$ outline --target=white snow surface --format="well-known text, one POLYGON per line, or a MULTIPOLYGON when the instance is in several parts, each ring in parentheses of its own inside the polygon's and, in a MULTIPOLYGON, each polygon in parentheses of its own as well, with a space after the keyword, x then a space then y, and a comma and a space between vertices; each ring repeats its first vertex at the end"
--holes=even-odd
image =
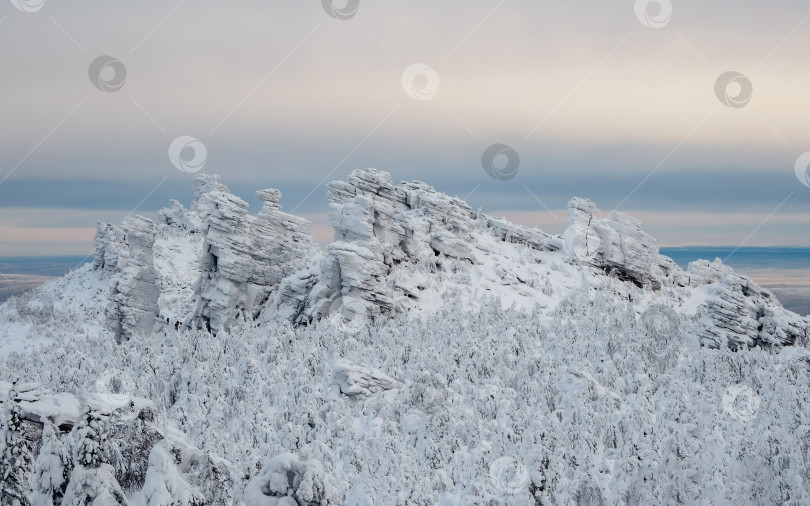
MULTIPOLYGON (((0 306, 0 397, 6 413, 14 402, 24 411, 33 453, 37 453, 44 420, 61 427, 58 436, 70 445, 71 427, 88 407, 116 426, 130 426, 136 414, 120 415, 113 399, 151 399, 130 403, 133 413, 155 413, 136 426, 146 431, 127 472, 115 461, 104 463, 104 483, 118 479, 131 504, 443 504, 801 504, 810 503, 810 354, 808 347, 810 320, 786 311, 770 293, 718 262, 694 262, 686 272, 662 255, 637 220, 619 213, 605 220, 586 199, 571 200, 568 229, 559 237, 474 212, 465 203, 417 182, 394 185, 386 173, 368 169, 328 186, 337 241, 320 251, 309 236, 306 221, 282 212, 276 189, 258 192, 265 206, 254 218, 214 175, 200 177, 189 209, 174 201, 153 227, 141 217, 118 228, 100 223, 95 262, 0 306)), ((89 483, 102 471, 86 469, 66 459, 66 467, 89 483)))

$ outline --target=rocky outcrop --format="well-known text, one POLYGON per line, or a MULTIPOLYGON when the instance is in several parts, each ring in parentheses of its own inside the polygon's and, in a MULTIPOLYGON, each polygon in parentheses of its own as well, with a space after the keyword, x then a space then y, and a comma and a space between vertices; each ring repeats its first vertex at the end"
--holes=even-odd
POLYGON ((263 207, 256 217, 247 214, 248 204, 219 185, 209 184, 203 188, 215 190, 204 192, 199 189, 195 207, 201 221, 200 227, 204 237, 200 277, 196 289, 198 296, 193 319, 216 331, 227 328, 237 321, 254 319, 262 307, 284 278, 307 266, 319 252, 318 246, 308 232, 309 222, 281 211, 279 203, 282 194, 277 190, 262 190, 256 196, 263 201, 263 207))
POLYGON ((99 225, 109 239, 100 246, 102 260, 98 268, 113 270, 113 275, 110 283, 111 303, 107 310, 108 326, 119 341, 130 339, 138 333, 147 333, 151 331, 159 314, 158 301, 159 293, 152 252, 156 233, 154 224, 151 220, 139 216, 126 219, 119 231, 106 224, 99 225))
POLYGON ((171 228, 191 233, 199 233, 199 219, 195 213, 188 210, 177 200, 172 199, 170 202, 170 207, 160 210, 158 214, 160 219, 161 224, 165 225, 171 228))
POLYGON ((363 399, 377 393, 395 388, 399 385, 397 381, 377 369, 369 367, 357 365, 343 359, 335 360, 334 369, 334 379, 339 389, 342 394, 352 398, 363 399))
POLYGON ((309 224, 306 220, 282 212, 279 203, 282 194, 273 188, 256 193, 264 205, 257 216, 248 215, 247 203, 230 193, 217 176, 201 174, 197 177, 193 202, 188 210, 175 200, 170 207, 159 212, 159 226, 142 217, 128 219, 120 228, 104 223, 99 223, 95 243, 94 268, 110 276, 110 303, 106 310, 109 329, 121 340, 129 339, 139 332, 149 332, 159 319, 178 327, 182 323, 196 323, 215 330, 226 328, 239 320, 253 319, 285 278, 312 264, 321 250, 308 232, 309 224))
POLYGON ((807 342, 810 329, 810 322, 783 307, 770 291, 760 287, 749 278, 734 273, 733 269, 718 258, 713 261, 699 260, 690 263, 687 270, 679 274, 680 286, 688 286, 693 288, 706 287, 707 292, 699 334, 702 344, 711 348, 729 347, 733 349, 740 349, 758 346, 771 348, 807 342))
POLYGON ((190 209, 186 209, 181 203, 174 199, 170 200, 170 207, 159 211, 160 224, 170 228, 190 234, 195 234, 200 232, 202 214, 208 211, 207 204, 203 197, 209 192, 218 192, 229 193, 228 187, 223 184, 219 176, 201 173, 196 176, 193 197, 190 209))
POLYGON ((504 219, 499 219, 486 216, 484 218, 486 225, 494 236, 506 242, 518 244, 523 244, 533 249, 541 251, 557 251, 563 249, 563 243, 560 237, 547 234, 538 228, 533 228, 511 223, 504 219))
POLYGON ((689 278, 680 266, 672 259, 664 255, 659 254, 657 269, 654 268, 653 272, 657 272, 661 280, 666 282, 670 285, 674 286, 683 287, 689 286, 689 278))
POLYGON ((769 348, 798 344, 806 345, 810 333, 810 322, 803 318, 783 308, 771 292, 758 286, 747 277, 729 273, 720 281, 711 282, 706 303, 706 313, 702 320, 701 339, 704 345, 716 348, 727 346, 733 349, 748 348, 758 346, 769 348))
POLYGON ((686 272, 687 281, 689 286, 696 287, 703 285, 722 282, 734 270, 729 266, 725 265, 718 257, 712 263, 707 260, 698 260, 690 263, 686 272))
POLYGON ((470 264, 474 263, 471 228, 476 217, 468 205, 459 199, 442 194, 420 181, 394 185, 388 173, 371 169, 353 171, 347 180, 329 183, 327 194, 330 204, 329 223, 335 230, 335 242, 330 244, 320 262, 318 272, 290 279, 282 289, 267 317, 282 315, 300 323, 323 318, 335 309, 342 310, 336 300, 349 298, 364 304, 367 316, 394 313, 397 290, 389 278, 394 266, 403 263, 432 263, 440 256, 470 264))
POLYGON ((123 248, 124 242, 122 230, 108 223, 98 221, 97 230, 94 241, 95 250, 94 255, 93 268, 104 272, 110 274, 117 272, 119 252, 123 248))
POLYGON ((641 287, 649 284, 656 288, 661 286, 660 274, 659 254, 655 239, 641 230, 641 223, 638 219, 615 211, 610 219, 595 216, 600 212, 592 202, 586 199, 574 198, 568 204, 568 226, 563 236, 566 251, 574 259, 583 264, 605 270, 607 273, 616 275, 621 279, 631 281, 641 287))
POLYGON ((711 347, 729 346, 734 349, 756 346, 784 346, 807 340, 808 321, 784 309, 769 291, 761 288, 745 277, 736 274, 718 259, 713 262, 703 260, 692 262, 685 273, 670 258, 660 255, 654 239, 640 229, 640 220, 615 212, 610 220, 596 216, 599 212, 593 203, 585 199, 575 198, 569 204, 569 225, 563 236, 566 250, 570 256, 581 263, 597 268, 642 287, 647 286, 657 289, 664 285, 680 287, 696 287, 710 285, 705 304, 706 313, 702 321, 701 339, 704 344, 711 347))
POLYGON ((127 220, 121 228, 99 223, 94 268, 110 278, 111 299, 106 311, 108 326, 121 341, 152 329, 158 320, 178 327, 184 323, 219 331, 242 321, 282 319, 302 326, 337 314, 341 329, 350 329, 356 320, 408 312, 442 296, 441 283, 431 285, 431 276, 456 276, 457 287, 476 286, 474 294, 501 293, 505 289, 530 302, 555 293, 551 280, 560 266, 543 252, 560 252, 560 258, 650 290, 701 289, 699 306, 705 307, 701 338, 707 346, 781 346, 807 341, 808 321, 784 309, 772 295, 718 260, 693 262, 685 272, 672 259, 659 254, 655 239, 641 230, 641 221, 616 211, 608 219, 587 199, 575 198, 569 203, 567 228, 561 237, 475 212, 464 201, 438 192, 423 182, 393 184, 389 173, 369 169, 353 171, 347 180, 328 184, 329 222, 335 231, 335 240, 322 251, 308 232, 309 222, 281 211, 279 190, 267 189, 256 193, 263 206, 256 216, 249 215, 247 203, 230 192, 217 176, 199 174, 189 209, 175 201, 160 213, 160 225, 140 217, 127 220), (516 247, 500 248, 499 241, 516 247), (551 260, 550 267, 534 268, 551 260))

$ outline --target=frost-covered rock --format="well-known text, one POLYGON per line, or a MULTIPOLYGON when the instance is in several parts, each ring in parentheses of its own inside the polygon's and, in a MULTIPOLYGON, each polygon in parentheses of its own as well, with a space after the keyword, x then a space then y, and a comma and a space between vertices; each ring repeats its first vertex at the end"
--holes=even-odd
MULTIPOLYGON (((798 344, 806 345, 810 333, 810 322, 800 316, 784 309, 771 292, 758 286, 748 278, 730 272, 720 281, 711 282, 706 302, 707 312, 703 319, 703 329, 701 337, 706 345, 717 348, 727 346, 735 349, 759 346, 767 348, 798 344)), ((703 273, 703 280, 716 279, 713 274, 724 271, 715 263, 716 270, 712 269, 709 274, 703 273)))
POLYGON ((195 305, 197 297, 196 286, 201 274, 200 258, 203 246, 203 237, 201 233, 162 222, 158 227, 153 253, 159 291, 158 303, 161 320, 177 328, 188 318, 195 305))
POLYGON ((97 226, 97 230, 94 241, 95 249, 94 255, 93 268, 97 270, 101 270, 110 273, 115 273, 117 269, 119 253, 123 246, 123 232, 118 228, 108 223, 98 222, 97 226))
POLYGON ((200 221, 196 213, 187 210, 181 203, 173 199, 170 202, 170 207, 160 210, 158 213, 161 223, 169 227, 191 233, 199 233, 200 221))
POLYGON ((718 258, 713 261, 701 260, 691 262, 686 271, 670 270, 678 275, 672 282, 678 286, 687 286, 705 292, 700 334, 701 341, 704 345, 715 348, 728 347, 736 349, 760 346, 768 348, 807 343, 810 324, 807 319, 785 309, 770 291, 760 287, 749 278, 735 273, 718 258))
POLYGON ((656 276, 659 263, 659 254, 655 239, 642 231, 640 220, 619 212, 614 212, 610 220, 596 215, 600 212, 594 203, 586 199, 575 198, 568 203, 568 226, 563 235, 566 250, 576 261, 617 274, 620 279, 627 279, 641 286, 648 284, 660 287, 660 281, 656 276))
POLYGON ((660 279, 671 286, 684 287, 689 285, 689 278, 687 275, 675 261, 669 257, 659 254, 658 257, 658 271, 660 274, 660 279))
POLYGON ((347 181, 329 182, 327 195, 330 201, 329 223, 335 230, 335 241, 327 247, 326 253, 320 260, 315 282, 311 276, 299 277, 280 294, 266 317, 282 315, 296 322, 306 322, 327 317, 336 306, 335 300, 349 297, 365 301, 369 318, 381 314, 391 315, 396 312, 395 300, 403 293, 397 291, 391 280, 398 264, 432 264, 438 255, 472 265, 476 262, 472 247, 472 228, 476 217, 468 205, 459 199, 439 193, 425 183, 417 182, 394 185, 388 173, 371 169, 353 171, 347 181), (291 298, 295 293, 304 295, 291 298))
MULTIPOLYGON (((688 304, 690 314, 702 307, 708 315, 704 335, 706 345, 785 345, 804 339, 807 320, 783 310, 767 291, 742 289, 748 282, 726 280, 734 272, 718 260, 693 262, 685 272, 672 259, 659 254, 655 240, 641 230, 640 221, 619 212, 603 219, 593 202, 575 197, 569 204, 569 224, 562 237, 472 211, 467 204, 418 181, 394 184, 388 173, 371 169, 353 171, 346 181, 329 182, 326 193, 330 203, 329 222, 335 231, 335 240, 322 251, 310 236, 307 221, 281 211, 281 193, 273 188, 256 192, 264 206, 255 216, 249 215, 247 203, 230 192, 217 176, 200 174, 195 182, 194 199, 189 208, 175 201, 161 212, 157 228, 144 218, 129 219, 121 228, 99 223, 93 269, 111 288, 105 304, 107 327, 120 341, 164 325, 178 329, 189 324, 216 332, 240 322, 285 320, 302 326, 345 312, 365 318, 437 311, 447 297, 461 297, 474 307, 491 295, 504 305, 555 307, 560 296, 580 285, 583 275, 593 287, 610 277, 635 286, 679 295, 675 305, 688 304)), ((31 301, 28 311, 42 312, 53 304, 44 299, 31 301)))
POLYGON ((260 474, 251 480, 246 487, 243 498, 246 506, 325 506, 338 503, 338 498, 334 487, 328 482, 326 474, 321 463, 312 458, 302 458, 295 454, 284 454, 273 457, 262 470, 260 474))
MULTIPOLYGON (((139 333, 149 333, 155 325, 159 312, 158 303, 159 291, 153 256, 153 249, 156 231, 154 223, 146 218, 138 216, 127 219, 123 224, 120 233, 115 233, 116 245, 111 245, 108 249, 118 249, 115 267, 110 286, 110 295, 111 303, 107 310, 107 316, 110 327, 118 340, 127 340, 139 333)), ((106 256, 103 265, 107 265, 106 256)))
POLYGON ((688 280, 689 286, 697 287, 703 285, 721 282, 733 271, 731 267, 726 265, 717 257, 712 263, 707 260, 699 260, 689 263, 686 273, 688 280))
POLYGON ((356 365, 344 359, 339 359, 334 362, 334 375, 335 381, 341 393, 349 397, 361 399, 365 398, 382 391, 390 390, 398 386, 398 382, 389 376, 374 368, 364 366, 356 365))
POLYGON ((157 228, 151 221, 141 217, 127 219, 121 228, 100 222, 96 236, 93 268, 110 279, 110 297, 106 310, 109 329, 121 340, 129 339, 139 332, 148 332, 159 320, 176 327, 192 321, 215 330, 226 328, 237 321, 254 319, 285 278, 312 264, 321 249, 308 232, 309 222, 281 211, 279 190, 270 189, 256 192, 264 206, 255 217, 247 213, 247 203, 230 193, 217 176, 199 174, 196 181, 193 201, 188 209, 175 200, 170 207, 159 212, 160 221, 157 228))
POLYGON ((307 266, 320 249, 308 232, 309 222, 281 211, 279 203, 281 195, 278 190, 263 190, 256 194, 264 204, 256 218, 247 214, 247 203, 226 191, 217 190, 202 193, 196 203, 201 218, 204 237, 200 276, 197 288, 197 305, 193 318, 203 321, 207 327, 215 331, 227 328, 238 320, 253 320, 284 278, 307 266))
POLYGON ((575 198, 564 238, 483 215, 420 182, 394 184, 385 172, 359 171, 328 187, 336 241, 322 251, 314 247, 304 222, 281 212, 276 189, 257 193, 265 205, 256 216, 214 176, 200 176, 189 208, 173 202, 155 226, 143 220, 99 227, 95 262, 0 306, 0 410, 3 414, 2 470, 13 469, 14 493, 45 504, 65 493, 86 502, 94 495, 119 503, 121 492, 131 504, 513 504, 747 504, 810 503, 806 414, 810 384, 809 320, 784 310, 770 293, 718 262, 694 262, 686 272, 657 252, 654 242, 629 217, 599 218, 594 204, 575 198), (117 345, 105 314, 137 309, 156 318, 151 332, 117 345), (109 403, 95 392, 103 369, 132 379, 132 389, 155 400, 109 403), (153 274, 158 298, 135 296, 153 274), (187 321, 228 329, 213 334, 187 321), (13 390, 1 380, 23 375, 13 390))
POLYGON ((499 219, 490 217, 486 217, 486 224, 495 236, 507 242, 527 245, 535 250, 548 251, 554 251, 561 250, 563 246, 562 240, 558 237, 547 234, 538 228, 532 228, 521 225, 511 223, 504 219, 499 219))

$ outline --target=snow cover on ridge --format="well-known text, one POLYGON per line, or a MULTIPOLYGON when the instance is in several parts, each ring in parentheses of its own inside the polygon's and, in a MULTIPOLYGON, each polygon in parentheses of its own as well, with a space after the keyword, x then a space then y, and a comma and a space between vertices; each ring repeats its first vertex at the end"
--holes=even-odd
POLYGON ((105 493, 139 504, 466 504, 490 501, 593 504, 683 502, 802 502, 810 488, 809 433, 788 419, 808 410, 810 320, 785 310, 771 293, 717 261, 692 262, 686 272, 662 254, 638 220, 618 212, 604 219, 591 201, 575 197, 569 204, 568 227, 560 237, 487 216, 419 181, 394 185, 388 173, 372 170, 354 171, 346 181, 330 182, 327 192, 335 240, 322 251, 309 234, 307 221, 281 211, 279 190, 258 191, 263 207, 256 216, 214 176, 199 175, 189 209, 174 200, 156 224, 141 216, 128 219, 119 227, 99 223, 94 262, 0 306, 0 381, 20 378, 42 399, 73 399, 59 404, 46 439, 42 417, 7 384, 0 384, 6 439, 30 446, 30 458, 16 468, 20 487, 36 490, 39 446, 69 445, 75 455, 64 457, 61 494, 105 493), (121 378, 133 394, 153 400, 149 424, 156 434, 124 465, 114 458, 116 444, 99 443, 101 425, 117 423, 120 413, 93 405, 92 396, 109 377, 121 378), (746 387, 756 393, 757 410, 727 407, 746 387), (703 467, 702 446, 712 440, 712 472, 703 467), (82 460, 87 444, 104 447, 98 459, 82 460), (84 418, 81 437, 70 432, 84 418), (11 424, 14 411, 27 422, 11 424), (130 465, 136 478, 121 478, 130 465))

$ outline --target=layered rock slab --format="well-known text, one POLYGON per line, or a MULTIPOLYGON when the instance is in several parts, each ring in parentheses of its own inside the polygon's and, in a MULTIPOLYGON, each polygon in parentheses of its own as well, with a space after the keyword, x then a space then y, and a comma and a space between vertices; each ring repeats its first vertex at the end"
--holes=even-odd
POLYGON ((196 290, 198 295, 192 319, 215 331, 226 329, 238 321, 254 319, 270 296, 278 287, 282 280, 310 264, 321 249, 309 233, 309 221, 283 212, 279 203, 282 194, 277 190, 270 189, 257 192, 257 197, 263 201, 263 207, 256 217, 248 215, 248 203, 224 190, 213 185, 215 190, 200 193, 196 206, 200 219, 200 228, 204 237, 200 276, 196 290))
POLYGON ((591 200, 576 197, 568 203, 568 227, 563 235, 566 250, 572 258, 583 264, 616 274, 621 279, 631 281, 641 287, 649 284, 659 288, 661 282, 658 270, 659 264, 659 252, 655 239, 641 230, 641 221, 628 215, 614 211, 610 219, 597 216, 600 212, 591 200))
POLYGON ((93 267, 110 275, 110 303, 106 310, 107 325, 119 341, 129 340, 137 334, 151 332, 159 313, 158 301, 159 291, 153 256, 156 229, 152 220, 139 216, 126 219, 120 229, 106 223, 99 223, 96 239, 96 254, 93 267))
POLYGON ((424 183, 414 182, 394 185, 388 173, 370 169, 353 171, 347 181, 332 181, 327 188, 327 196, 330 202, 329 223, 335 230, 335 241, 329 245, 316 270, 300 274, 284 283, 267 317, 278 315, 303 323, 324 318, 333 312, 345 310, 345 299, 352 299, 353 312, 359 311, 370 317, 379 314, 394 315, 397 292, 390 278, 394 266, 403 263, 434 262, 438 255, 470 264, 476 262, 471 246, 472 239, 471 230, 475 215, 469 206, 459 199, 443 195, 424 183))
POLYGON ((701 321, 702 325, 701 340, 704 345, 715 348, 728 347, 735 349, 743 349, 758 346, 766 348, 776 348, 793 345, 806 345, 810 336, 810 322, 800 316, 785 309, 776 299, 771 292, 759 286, 747 277, 720 268, 721 264, 718 259, 713 265, 701 260, 690 265, 688 273, 698 279, 710 279, 706 301, 706 312, 701 321), (717 280, 716 275, 726 272, 722 279, 717 280))

